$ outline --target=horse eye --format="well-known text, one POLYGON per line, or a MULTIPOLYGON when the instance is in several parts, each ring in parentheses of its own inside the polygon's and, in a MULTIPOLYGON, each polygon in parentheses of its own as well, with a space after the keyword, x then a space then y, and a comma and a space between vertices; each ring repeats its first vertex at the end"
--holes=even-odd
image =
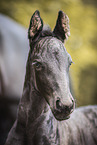
POLYGON ((34 64, 36 65, 35 66, 36 70, 41 70, 42 66, 42 64, 38 62, 34 64))
POLYGON ((36 70, 41 70, 42 66, 43 65, 39 62, 34 62, 33 61, 32 66, 34 66, 36 70))
POLYGON ((38 68, 40 67, 40 63, 36 63, 35 65, 37 69, 38 68))
POLYGON ((71 66, 72 62, 74 65, 74 62, 72 60, 69 65, 71 66))
POLYGON ((71 66, 72 62, 71 61, 69 65, 71 66))

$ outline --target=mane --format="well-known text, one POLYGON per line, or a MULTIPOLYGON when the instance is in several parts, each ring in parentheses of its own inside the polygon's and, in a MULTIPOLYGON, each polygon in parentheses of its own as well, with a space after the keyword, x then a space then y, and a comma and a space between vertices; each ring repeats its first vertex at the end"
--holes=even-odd
POLYGON ((54 36, 53 31, 52 33, 51 29, 49 25, 45 25, 44 24, 43 29, 41 32, 40 37, 53 36, 54 36))

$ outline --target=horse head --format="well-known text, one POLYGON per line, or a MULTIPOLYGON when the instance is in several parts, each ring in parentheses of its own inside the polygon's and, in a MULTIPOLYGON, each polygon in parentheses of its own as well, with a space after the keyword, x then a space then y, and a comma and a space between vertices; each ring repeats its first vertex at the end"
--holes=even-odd
POLYGON ((72 62, 71 56, 69 55, 64 46, 64 44, 65 40, 69 37, 70 33, 69 23, 69 19, 67 15, 61 11, 59 11, 57 20, 56 25, 53 31, 43 25, 43 20, 41 19, 39 11, 35 11, 31 18, 29 27, 28 31, 28 35, 30 46, 30 60, 29 58, 30 64, 29 71, 32 76, 33 80, 33 85, 35 89, 41 96, 45 98, 46 101, 49 105, 53 114, 57 120, 64 120, 68 118, 69 118, 70 114, 73 112, 75 104, 73 97, 70 91, 69 82, 69 69, 72 62))

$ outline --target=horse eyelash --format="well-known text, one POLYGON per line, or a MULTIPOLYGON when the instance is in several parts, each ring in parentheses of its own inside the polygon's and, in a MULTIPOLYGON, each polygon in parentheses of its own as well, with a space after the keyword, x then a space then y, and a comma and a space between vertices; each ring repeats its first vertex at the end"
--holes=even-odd
POLYGON ((32 62, 32 66, 37 63, 38 62, 32 62))
POLYGON ((72 60, 71 65, 72 63, 75 64, 72 60))

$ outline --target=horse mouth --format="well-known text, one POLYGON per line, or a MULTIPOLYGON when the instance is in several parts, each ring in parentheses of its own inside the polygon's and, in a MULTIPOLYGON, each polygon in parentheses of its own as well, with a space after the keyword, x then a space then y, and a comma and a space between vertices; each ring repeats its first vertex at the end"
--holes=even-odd
POLYGON ((57 119, 57 115, 55 118, 59 121, 61 121, 66 120, 70 118, 70 114, 69 116, 59 117, 61 118, 58 117, 57 119))
POLYGON ((54 110, 52 111, 55 118, 59 121, 61 121, 66 120, 70 118, 70 114, 75 110, 73 109, 69 112, 64 112, 66 111, 62 112, 64 111, 60 112, 62 111, 54 110))

